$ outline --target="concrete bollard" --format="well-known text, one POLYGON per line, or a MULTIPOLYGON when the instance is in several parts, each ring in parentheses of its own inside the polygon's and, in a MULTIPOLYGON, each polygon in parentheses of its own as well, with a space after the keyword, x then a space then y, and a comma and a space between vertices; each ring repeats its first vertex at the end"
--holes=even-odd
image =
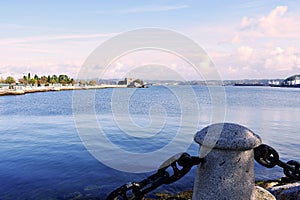
POLYGON ((193 199, 198 200, 202 199, 209 200, 221 199, 225 200, 246 199, 244 200, 255 199, 254 160, 254 153, 253 149, 261 144, 261 140, 260 137, 247 128, 237 124, 225 123, 219 123, 207 127, 196 133, 194 140, 200 144, 199 156, 202 157, 206 156, 206 163, 198 165, 196 175, 194 186, 193 199))

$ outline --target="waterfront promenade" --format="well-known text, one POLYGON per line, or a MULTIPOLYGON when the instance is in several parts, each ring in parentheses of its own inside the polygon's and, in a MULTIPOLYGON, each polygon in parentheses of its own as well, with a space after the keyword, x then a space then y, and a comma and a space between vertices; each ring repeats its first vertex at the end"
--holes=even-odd
POLYGON ((14 89, 4 88, 0 88, 0 96, 11 95, 22 95, 27 93, 44 92, 56 91, 71 90, 79 90, 96 89, 115 88, 124 88, 128 86, 124 85, 97 85, 95 86, 43 86, 39 87, 33 86, 15 86, 14 89))

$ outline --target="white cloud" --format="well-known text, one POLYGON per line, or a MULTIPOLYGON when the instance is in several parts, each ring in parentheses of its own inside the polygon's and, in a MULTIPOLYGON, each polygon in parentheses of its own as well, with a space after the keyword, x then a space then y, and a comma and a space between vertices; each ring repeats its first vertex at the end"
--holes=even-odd
POLYGON ((242 18, 240 26, 243 33, 239 33, 244 36, 261 37, 289 37, 300 38, 300 15, 289 15, 288 8, 287 6, 278 6, 272 10, 266 15, 262 16, 258 18, 250 18, 246 16, 242 18))
POLYGON ((237 51, 238 58, 242 60, 242 61, 246 61, 250 59, 253 53, 254 49, 250 47, 246 46, 242 46, 238 48, 237 51))
POLYGON ((0 77, 4 77, 11 76, 15 77, 16 79, 20 78, 25 74, 29 73, 30 72, 32 74, 36 74, 40 76, 44 75, 61 74, 65 74, 71 77, 76 78, 78 72, 80 68, 80 65, 76 65, 76 64, 70 61, 71 62, 67 61, 63 63, 50 63, 45 62, 41 63, 36 63, 29 65, 10 65, 0 66, 0 77))
POLYGON ((277 6, 268 13, 257 16, 246 16, 242 17, 238 24, 233 25, 223 25, 216 27, 219 29, 223 29, 222 35, 213 35, 215 40, 222 41, 226 42, 219 42, 215 45, 209 47, 209 54, 213 59, 224 78, 229 79, 258 78, 283 78, 293 74, 299 74, 300 66, 300 14, 292 12, 290 12, 287 6, 277 6))
POLYGON ((280 47, 276 47, 276 48, 271 50, 269 53, 269 54, 273 56, 280 55, 283 53, 284 53, 284 49, 283 49, 280 47))
POLYGON ((239 35, 235 35, 231 40, 231 43, 236 44, 243 42, 242 41, 241 37, 239 35))
POLYGON ((297 68, 300 68, 300 60, 299 51, 298 53, 296 52, 294 47, 289 47, 285 49, 284 49, 280 47, 276 47, 276 48, 266 51, 266 56, 265 60, 264 67, 268 69, 280 71, 290 71, 294 69, 297 70, 297 68))
POLYGON ((241 25, 241 27, 242 29, 250 27, 253 23, 254 21, 254 19, 249 18, 245 16, 242 18, 241 25))
MULTIPOLYGON (((291 12, 287 6, 278 6, 269 12, 254 16, 245 16, 230 23, 223 23, 221 20, 219 24, 200 25, 189 29, 185 27, 181 31, 188 34, 194 40, 206 49, 220 71, 222 76, 226 79, 257 78, 282 77, 277 75, 286 73, 286 76, 295 73, 299 74, 300 64, 300 14, 291 12)), ((6 71, 16 73, 32 71, 40 73, 59 73, 63 71, 75 74, 90 52, 94 49, 107 38, 116 35, 116 33, 97 33, 95 34, 73 34, 43 35, 31 37, 15 38, 6 38, 0 39, 0 72, 5 73, 6 71)), ((152 56, 149 61, 139 55, 134 58, 126 59, 117 64, 110 73, 123 73, 126 66, 146 65, 150 63, 161 63, 161 57, 152 56), (136 61, 140 63, 133 63, 136 61)), ((156 12, 183 9, 190 7, 187 5, 176 5, 174 6, 149 6, 139 7, 122 10, 108 11, 110 12, 129 13, 156 12)), ((183 71, 191 78, 194 71, 187 72, 183 65, 164 55, 163 59, 167 61, 169 69, 183 71)), ((24 28, 19 26, 8 25, 12 29, 24 28)))
POLYGON ((279 46, 271 46, 262 48, 257 46, 241 46, 233 50, 232 50, 230 54, 222 53, 216 53, 209 54, 212 58, 220 72, 225 79, 236 79, 259 78, 283 78, 288 76, 292 74, 299 74, 300 66, 300 48, 296 48, 292 46, 287 47, 279 46))
MULTIPOLYGON (((176 54, 157 49, 153 50, 144 50, 140 49, 124 55, 115 60, 107 67, 105 72, 103 76, 106 78, 117 78, 129 76, 135 77, 139 77, 143 79, 147 79, 158 80, 160 79, 165 80, 169 79, 172 80, 182 80, 184 79, 189 80, 191 79, 198 80, 202 78, 197 70, 189 63, 181 57, 176 54)), ((206 71, 203 71, 204 74, 206 71)))
POLYGON ((286 25, 283 24, 287 22, 291 24, 290 19, 289 19, 284 16, 286 13, 288 8, 286 7, 288 6, 279 6, 277 7, 269 13, 269 15, 263 17, 258 20, 258 25, 262 32, 268 35, 276 36, 276 35, 280 34, 281 27, 286 25))
POLYGON ((229 66, 228 71, 229 69, 229 73, 235 73, 239 71, 237 69, 232 67, 233 66, 229 66))
POLYGON ((0 72, 3 77, 12 74, 17 77, 21 77, 23 73, 33 72, 40 75, 49 74, 59 74, 64 73, 73 77, 77 77, 77 73, 84 61, 93 50, 107 38, 116 35, 116 33, 97 33, 95 34, 68 34, 48 35, 44 35, 32 37, 14 38, 6 38, 0 39, 0 72))

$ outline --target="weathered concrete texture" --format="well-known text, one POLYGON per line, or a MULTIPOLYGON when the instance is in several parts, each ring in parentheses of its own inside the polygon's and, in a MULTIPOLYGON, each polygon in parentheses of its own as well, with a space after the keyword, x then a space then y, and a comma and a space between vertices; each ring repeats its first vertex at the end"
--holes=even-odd
POLYGON ((215 149, 209 153, 206 158, 207 162, 198 167, 196 174, 196 179, 194 185, 194 190, 193 199, 229 199, 251 199, 254 187, 254 182, 253 151, 249 150, 247 152, 235 151, 230 152, 221 150, 215 150, 215 149))
POLYGON ((295 182, 297 183, 292 183, 280 186, 276 186, 269 189, 268 190, 275 196, 277 200, 300 200, 300 182, 295 182))
POLYGON ((255 186, 255 194, 256 200, 276 200, 276 199, 270 192, 259 186, 255 186))
POLYGON ((215 149, 232 150, 247 150, 255 148, 261 144, 261 138, 249 129, 243 126, 237 124, 229 123, 219 123, 206 127, 195 134, 194 140, 202 146, 211 147, 215 149))
POLYGON ((204 148, 207 154, 206 159, 206 163, 198 165, 194 187, 193 199, 197 200, 204 199, 226 199, 230 200, 239 199, 256 199, 254 187, 254 153, 253 149, 261 144, 261 139, 250 130, 240 125, 226 123, 224 124, 215 124, 205 128, 198 132, 195 136, 195 141, 200 144, 200 153, 202 148, 204 148), (213 148, 209 153, 206 151, 211 149, 213 148))

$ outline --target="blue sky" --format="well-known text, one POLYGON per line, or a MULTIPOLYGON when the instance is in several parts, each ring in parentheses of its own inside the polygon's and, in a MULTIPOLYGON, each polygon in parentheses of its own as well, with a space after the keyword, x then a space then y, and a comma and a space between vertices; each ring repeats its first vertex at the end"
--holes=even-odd
MULTIPOLYGON (((299 74, 300 68, 300 2, 288 0, 244 1, 231 0, 223 1, 170 0, 152 1, 141 0, 137 1, 51 1, 15 1, 0 1, 0 71, 2 78, 11 75, 16 77, 28 72, 42 74, 65 73, 74 77, 89 54, 104 41, 122 32, 145 27, 154 27, 170 29, 186 35, 203 47, 215 64, 218 71, 223 79, 266 78, 284 78, 293 74, 299 74)), ((122 59, 124 63, 116 63, 126 67, 126 59, 122 59)), ((190 79, 196 78, 190 75, 190 79)))

